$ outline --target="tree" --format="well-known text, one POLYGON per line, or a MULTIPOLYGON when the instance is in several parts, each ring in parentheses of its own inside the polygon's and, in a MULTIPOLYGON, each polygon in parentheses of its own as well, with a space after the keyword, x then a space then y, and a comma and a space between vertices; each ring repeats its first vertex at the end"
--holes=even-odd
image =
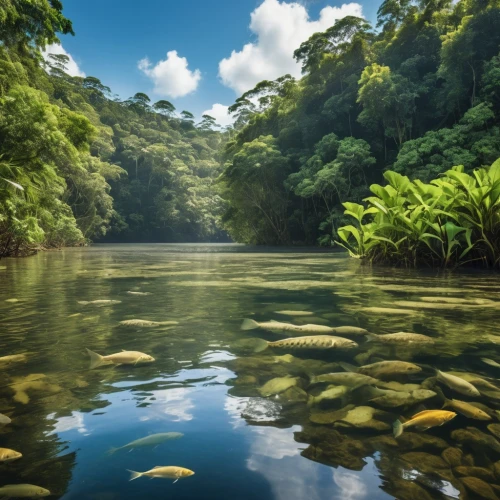
POLYGON ((0 40, 8 47, 19 45, 26 47, 31 43, 38 47, 44 48, 48 44, 58 43, 57 33, 74 35, 71 22, 62 15, 62 3, 58 0, 37 0, 36 2, 28 0, 2 0, 0 7, 0 40))
POLYGON ((156 112, 168 117, 170 117, 174 114, 176 109, 174 105, 173 104, 166 100, 161 100, 156 102, 153 106, 153 108, 156 112))

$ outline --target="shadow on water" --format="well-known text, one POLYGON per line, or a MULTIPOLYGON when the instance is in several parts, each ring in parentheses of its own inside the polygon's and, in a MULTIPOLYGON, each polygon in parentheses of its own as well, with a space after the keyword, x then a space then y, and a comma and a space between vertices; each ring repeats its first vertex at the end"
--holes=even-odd
POLYGON ((483 273, 445 273, 367 268, 339 253, 252 249, 238 245, 97 245, 91 248, 44 253, 28 259, 2 261, 0 299, 0 356, 23 354, 16 362, 0 364, 0 412, 9 416, 13 423, 0 427, 0 446, 23 452, 23 458, 0 466, 0 484, 31 483, 50 489, 53 498, 106 500, 174 496, 179 499, 353 499, 500 498, 500 414, 499 367, 482 359, 498 361, 500 277, 483 273), (242 318, 331 326, 354 325, 374 333, 415 332, 434 338, 434 345, 387 345, 356 335, 357 348, 343 351, 256 349, 255 345, 292 336, 263 330, 240 331, 242 318), (424 369, 411 375, 391 374, 372 386, 350 387, 338 393, 334 385, 312 382, 318 375, 389 359, 416 363, 424 369), (426 431, 407 429, 397 441, 392 434, 392 422, 425 409, 440 409, 448 399, 477 403, 492 419, 485 422, 460 414, 449 423, 426 431), (104 354, 134 349, 155 356, 155 363, 90 370, 85 348, 104 354), (127 469, 145 471, 157 465, 177 465, 196 471, 194 476, 177 481, 141 478, 130 483, 127 469), (435 367, 447 372, 458 372, 480 389, 480 397, 468 397, 436 381, 435 367), (183 433, 181 438, 109 452, 141 438, 168 432, 183 433), (129 318, 158 322, 148 327, 120 325, 129 318), (112 304, 78 304, 97 300, 120 301, 112 304), (416 400, 414 391, 426 389, 426 399, 416 400), (178 325, 160 325, 164 321, 177 321, 178 325))

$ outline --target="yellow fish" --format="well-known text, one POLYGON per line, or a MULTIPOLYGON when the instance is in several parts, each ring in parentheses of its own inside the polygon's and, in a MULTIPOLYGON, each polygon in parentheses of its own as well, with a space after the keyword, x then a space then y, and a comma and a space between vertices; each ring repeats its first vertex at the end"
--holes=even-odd
POLYGON ((399 437, 407 427, 419 427, 425 430, 436 426, 440 426, 454 418, 457 414, 453 412, 442 410, 425 410, 414 415, 411 419, 404 423, 402 423, 397 419, 393 426, 394 437, 399 437))
POLYGON ((131 474, 130 481, 138 478, 143 476, 147 476, 151 478, 164 478, 175 479, 174 483, 178 481, 180 478, 187 477, 191 476, 195 474, 193 471, 182 467, 174 466, 155 466, 154 468, 148 471, 144 472, 139 472, 128 470, 131 474))
POLYGON ((5 448, 0 448, 0 462, 9 462, 18 459, 22 457, 21 453, 11 449, 5 448))
POLYGON ((91 369, 108 364, 113 364, 117 366, 123 364, 133 364, 154 362, 155 360, 152 356, 138 351, 127 351, 123 350, 122 352, 109 355, 103 356, 88 349, 86 349, 91 359, 90 368, 91 369))
POLYGON ((15 484, 11 485, 6 485, 0 488, 0 498, 37 498, 49 496, 52 493, 48 490, 39 486, 28 484, 15 484))

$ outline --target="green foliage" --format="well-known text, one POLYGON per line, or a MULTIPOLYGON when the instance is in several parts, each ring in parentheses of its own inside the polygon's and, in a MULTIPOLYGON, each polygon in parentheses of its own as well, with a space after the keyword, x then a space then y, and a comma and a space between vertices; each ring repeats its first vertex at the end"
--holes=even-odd
POLYGON ((217 239, 225 236, 217 226, 221 213, 222 202, 214 182, 221 170, 219 151, 225 136, 216 131, 215 119, 206 115, 197 128, 192 113, 185 111, 177 119, 173 104, 163 99, 152 105, 149 96, 140 92, 123 103, 111 97, 111 90, 95 77, 72 77, 67 74, 68 57, 60 54, 49 56, 46 63, 38 50, 46 44, 57 42, 56 33, 72 33, 71 23, 61 15, 62 6, 58 0, 8 0, 0 5, 0 256, 26 254, 42 247, 78 245, 105 238, 109 241, 191 241, 217 239))
POLYGON ((374 183, 370 188, 374 195, 365 199, 369 208, 355 203, 344 203, 345 214, 356 220, 356 225, 344 226, 338 230, 339 244, 348 250, 353 257, 365 259, 371 262, 409 266, 453 267, 472 262, 492 268, 500 268, 500 158, 489 167, 475 170, 472 175, 465 173, 463 166, 453 167, 441 177, 426 184, 419 180, 412 181, 407 177, 389 170, 383 175, 389 184, 384 187, 374 183))
MULTIPOLYGON (((236 134, 226 146, 226 172, 230 172, 238 155, 247 153, 246 147, 262 137, 273 137, 281 158, 287 161, 284 175, 265 177, 265 187, 256 177, 252 189, 272 192, 275 199, 287 200, 286 210, 282 210, 284 232, 279 239, 267 237, 261 241, 277 243, 286 242, 331 245, 335 239, 346 245, 345 238, 358 238, 362 256, 374 245, 379 249, 381 234, 371 234, 367 226, 361 234, 358 227, 348 223, 352 214, 344 214, 345 202, 359 203, 369 194, 368 185, 380 181, 387 170, 427 183, 448 171, 455 165, 463 165, 466 174, 492 163, 500 154, 500 5, 497 0, 431 0, 383 0, 378 11, 377 34, 366 20, 350 16, 340 19, 323 33, 316 33, 295 51, 294 56, 302 65, 303 79, 280 85, 280 80, 262 82, 236 100, 230 110, 236 118, 236 134)), ((226 227, 235 240, 259 242, 246 228, 261 228, 262 214, 242 204, 229 185, 222 193, 227 203, 224 219, 226 227)), ((449 224, 450 253, 456 252, 453 240, 465 241, 468 231, 456 233, 449 224)), ((390 239, 383 246, 389 254, 394 243, 390 239)), ((268 162, 266 168, 273 172, 276 167, 268 162)))

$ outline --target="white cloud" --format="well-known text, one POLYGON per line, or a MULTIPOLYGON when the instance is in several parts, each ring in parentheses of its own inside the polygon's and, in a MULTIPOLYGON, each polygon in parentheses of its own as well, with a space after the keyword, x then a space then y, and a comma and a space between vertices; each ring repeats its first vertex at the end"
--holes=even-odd
POLYGON ((349 15, 362 17, 362 6, 357 3, 344 4, 340 7, 327 6, 321 10, 318 20, 314 21, 310 20, 306 7, 298 3, 288 3, 277 0, 264 0, 262 4, 251 13, 250 29, 257 37, 256 43, 247 43, 240 52, 232 51, 231 56, 219 62, 219 74, 224 85, 228 86, 240 94, 252 88, 263 79, 273 80, 285 74, 290 74, 296 77, 301 76, 301 65, 295 62, 293 58, 293 52, 314 33, 324 31, 333 25, 335 21, 349 15))
POLYGON ((188 67, 188 60, 184 57, 179 57, 177 51, 168 51, 166 60, 161 60, 153 66, 147 57, 139 61, 138 68, 152 80, 154 84, 154 92, 159 95, 168 96, 174 98, 181 97, 191 93, 196 90, 201 79, 201 73, 198 69, 191 71, 188 67))
POLYGON ((85 77, 86 75, 79 67, 78 65, 71 55, 60 45, 56 44, 46 45, 46 49, 42 51, 42 56, 44 57, 45 61, 49 61, 48 54, 61 54, 66 55, 69 59, 66 72, 68 74, 71 76, 85 77))
POLYGON ((224 127, 233 124, 233 118, 229 115, 228 110, 228 106, 218 103, 214 103, 212 108, 202 112, 203 115, 207 114, 211 116, 216 119, 216 123, 224 127))

